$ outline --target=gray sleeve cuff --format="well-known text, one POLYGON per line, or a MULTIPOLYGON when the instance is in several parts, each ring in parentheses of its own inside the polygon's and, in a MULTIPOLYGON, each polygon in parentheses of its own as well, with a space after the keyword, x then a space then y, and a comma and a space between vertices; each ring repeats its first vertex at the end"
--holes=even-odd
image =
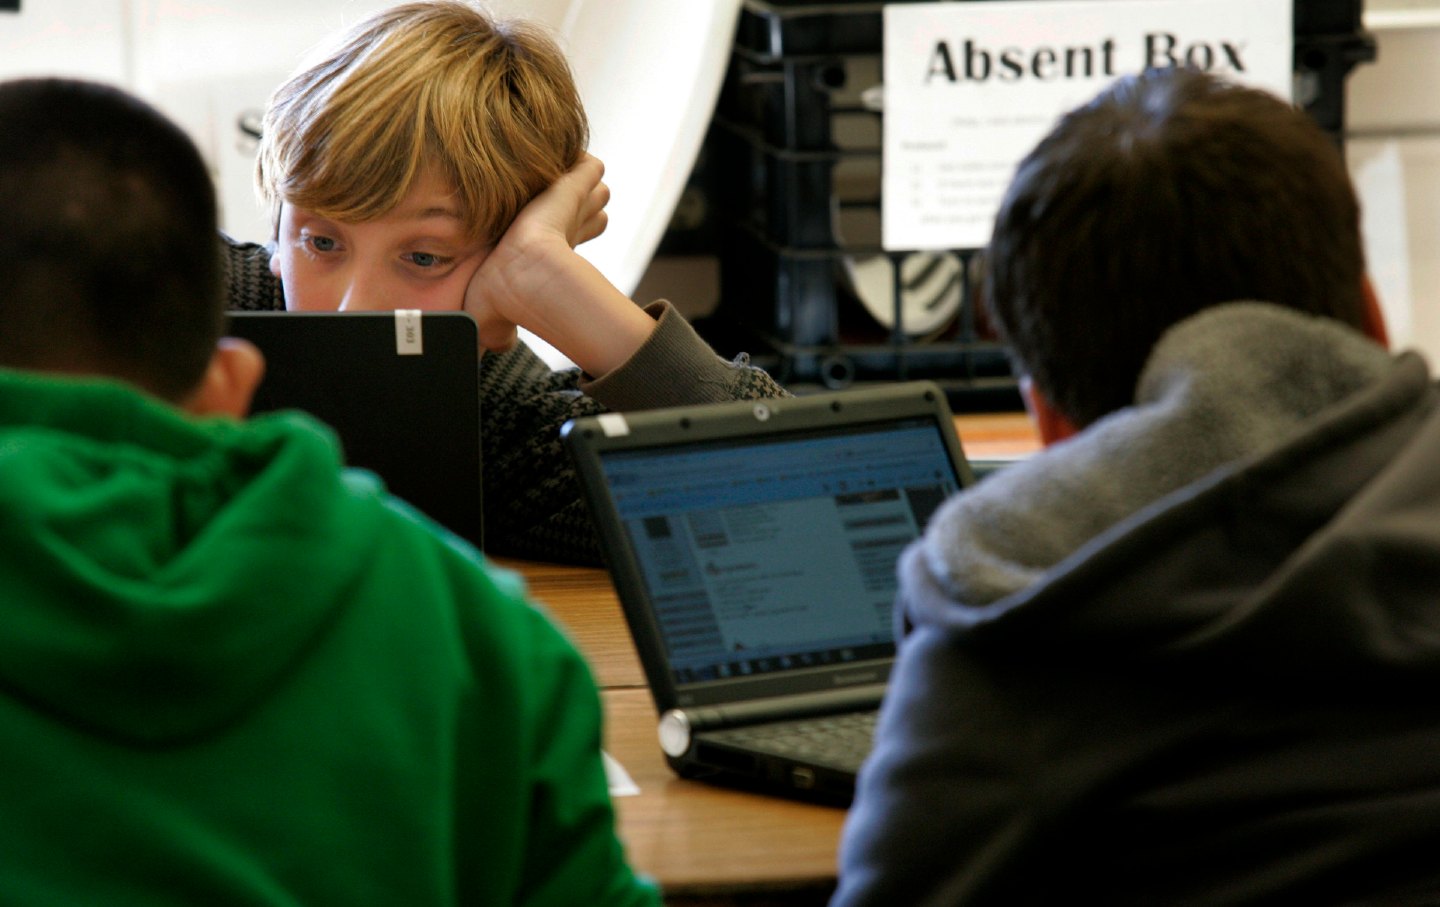
POLYGON ((737 384, 750 367, 741 362, 731 363, 719 357, 668 301, 660 300, 645 307, 645 311, 659 322, 653 334, 625 363, 597 380, 585 375, 579 386, 585 393, 609 409, 617 411, 639 410, 678 405, 735 400, 737 384))

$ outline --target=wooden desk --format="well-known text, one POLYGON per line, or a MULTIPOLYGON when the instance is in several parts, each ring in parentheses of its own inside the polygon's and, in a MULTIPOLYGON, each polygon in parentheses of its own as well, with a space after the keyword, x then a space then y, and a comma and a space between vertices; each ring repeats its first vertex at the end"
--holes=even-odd
POLYGON ((1026 413, 987 413, 956 416, 954 421, 966 456, 975 460, 1004 460, 1017 458, 1035 452, 1039 447, 1039 441, 1032 423, 1026 413))
MULTIPOLYGON (((639 796, 616 798, 619 828, 632 864, 660 881, 669 904, 823 905, 834 887, 837 845, 844 818, 843 810, 680 779, 666 766, 656 738, 656 712, 609 575, 601 569, 496 559, 526 576, 531 595, 551 609, 590 663, 601 688, 606 717, 606 750, 621 762, 640 788, 639 796)), ((1038 444, 1024 414, 957 416, 956 423, 967 455, 973 459, 1006 459, 1034 450, 1038 444)))

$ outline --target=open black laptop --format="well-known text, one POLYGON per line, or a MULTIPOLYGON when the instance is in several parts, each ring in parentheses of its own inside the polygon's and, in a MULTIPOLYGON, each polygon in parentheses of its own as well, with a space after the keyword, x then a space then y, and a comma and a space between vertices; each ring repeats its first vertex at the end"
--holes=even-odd
POLYGON ((564 428, 659 715, 660 743, 672 768, 684 776, 745 782, 842 803, 853 796, 856 771, 867 753, 895 649, 892 617, 897 557, 944 499, 971 481, 943 391, 926 381, 793 398, 596 416, 573 421, 564 428))
POLYGON ((331 426, 340 438, 348 465, 369 469, 381 477, 390 491, 478 547, 482 544, 479 361, 477 327, 467 313, 404 311, 392 312, 230 312, 227 334, 253 341, 266 357, 266 373, 255 398, 254 412, 300 408, 331 426))

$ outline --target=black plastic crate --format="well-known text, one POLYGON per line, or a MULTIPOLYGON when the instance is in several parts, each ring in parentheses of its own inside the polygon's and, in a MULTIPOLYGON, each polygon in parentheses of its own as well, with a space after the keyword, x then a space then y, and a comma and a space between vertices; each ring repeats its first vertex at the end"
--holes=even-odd
MULTIPOLYGON (((732 55, 707 147, 711 153, 713 205, 721 276, 721 302, 713 316, 696 324, 721 349, 734 342, 750 350, 784 382, 839 387, 872 380, 930 377, 944 385, 958 408, 987 408, 998 400, 1019 405, 1006 358, 982 322, 973 276, 978 250, 954 250, 966 260, 965 294, 953 326, 936 336, 916 337, 905 329, 897 303, 888 332, 863 312, 843 277, 843 266, 861 256, 887 255, 896 273, 891 298, 900 296, 899 264, 907 253, 879 250, 881 109, 869 105, 851 73, 865 71, 864 81, 879 84, 884 3, 801 0, 744 0, 732 55), (874 134, 859 144, 845 141, 837 125, 870 122, 874 134), (848 229, 845 214, 872 209, 875 231, 848 229), (868 164, 872 170, 857 181, 855 163, 868 164)), ((1361 30, 1361 0, 1297 0, 1294 6, 1296 100, 1340 143, 1344 124, 1344 80, 1355 65, 1375 58, 1375 41, 1361 30)))

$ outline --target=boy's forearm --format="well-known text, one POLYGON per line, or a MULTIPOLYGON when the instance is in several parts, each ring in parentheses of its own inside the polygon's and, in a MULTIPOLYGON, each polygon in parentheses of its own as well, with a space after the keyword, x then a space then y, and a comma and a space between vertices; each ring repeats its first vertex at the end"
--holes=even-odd
POLYGON ((589 262, 567 247, 563 252, 550 252, 524 276, 517 323, 539 336, 573 361, 588 375, 600 378, 627 361, 655 331, 656 321, 621 292, 589 262))

